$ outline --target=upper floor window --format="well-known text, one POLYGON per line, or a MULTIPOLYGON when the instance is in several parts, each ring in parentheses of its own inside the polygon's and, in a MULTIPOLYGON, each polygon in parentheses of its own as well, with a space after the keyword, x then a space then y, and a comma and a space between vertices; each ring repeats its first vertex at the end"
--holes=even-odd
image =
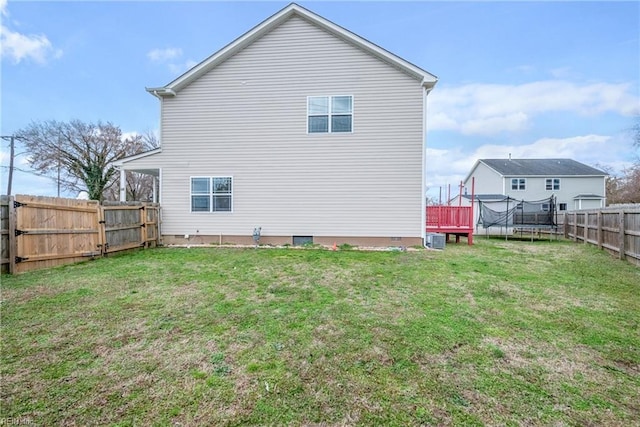
POLYGON ((527 190, 526 189, 526 179, 524 178, 512 178, 511 181, 511 189, 517 191, 527 190))
POLYGON ((560 190, 560 179, 558 178, 547 178, 546 181, 546 185, 545 183, 546 190, 550 190, 554 191, 556 190, 560 190))
POLYGON ((232 177, 191 177, 191 212, 232 212, 232 177))
POLYGON ((323 133, 352 132, 353 112, 353 96, 315 96, 313 97, 308 97, 308 108, 307 112, 308 120, 308 133, 323 133))

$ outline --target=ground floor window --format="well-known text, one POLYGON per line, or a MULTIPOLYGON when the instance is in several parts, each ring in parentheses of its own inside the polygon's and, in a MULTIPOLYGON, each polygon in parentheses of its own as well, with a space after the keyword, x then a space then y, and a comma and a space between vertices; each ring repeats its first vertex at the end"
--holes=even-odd
POLYGON ((232 212, 232 177, 191 177, 191 212, 232 212))
POLYGON ((567 203, 559 203, 559 209, 560 211, 564 211, 567 210, 567 203))

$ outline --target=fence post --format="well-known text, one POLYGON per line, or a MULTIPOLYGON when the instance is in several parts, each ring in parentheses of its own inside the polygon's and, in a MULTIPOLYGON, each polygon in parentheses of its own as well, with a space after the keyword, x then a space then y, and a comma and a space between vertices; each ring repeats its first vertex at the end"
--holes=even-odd
POLYGON ((141 232, 141 234, 140 232, 142 243, 141 241, 141 246, 145 248, 147 247, 147 229, 146 231, 147 215, 144 203, 139 211, 140 213, 141 232))
POLYGON ((585 212, 584 217, 584 231, 583 229, 584 238, 583 243, 586 244, 588 243, 589 231, 589 212, 585 212))
POLYGON ((569 222, 569 216, 568 212, 565 211, 564 215, 563 228, 564 234, 564 238, 567 239, 569 238, 569 228, 568 230, 569 222))
POLYGON ((603 219, 602 212, 600 209, 597 213, 597 244, 599 249, 603 249, 603 229, 602 231, 603 223, 603 219))
POLYGON ((107 253, 106 240, 106 228, 105 213, 104 208, 101 204, 97 204, 97 214, 96 216, 98 224, 97 223, 98 235, 98 242, 101 252, 102 257, 107 253))
POLYGON ((572 214, 574 215, 573 232, 573 239, 576 243, 578 239, 577 233, 578 225, 578 214, 579 213, 575 212, 572 214))
POLYGON ((9 271, 10 274, 16 274, 16 266, 17 246, 17 238, 16 234, 17 224, 16 225, 17 217, 17 209, 14 204, 15 198, 14 196, 8 196, 8 210, 9 216, 8 220, 9 224, 9 239, 8 243, 9 271))
POLYGON ((619 253, 619 259, 625 259, 625 250, 626 252, 625 243, 625 213, 623 209, 618 212, 619 217, 618 219, 619 235, 618 239, 619 253))

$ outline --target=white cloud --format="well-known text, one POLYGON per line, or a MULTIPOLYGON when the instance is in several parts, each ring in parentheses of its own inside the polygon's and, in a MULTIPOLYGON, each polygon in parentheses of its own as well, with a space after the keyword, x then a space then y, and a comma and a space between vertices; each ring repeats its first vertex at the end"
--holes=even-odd
POLYGON ((501 131, 514 132, 522 131, 528 127, 529 122, 529 118, 524 112, 514 112, 514 113, 503 115, 490 116, 485 118, 471 119, 462 124, 461 129, 461 133, 469 135, 483 135, 492 134, 495 129, 500 129, 501 131))
MULTIPOLYGON (((37 63, 42 65, 47 63, 50 58, 58 59, 62 56, 63 51, 59 49, 55 49, 49 39, 44 34, 25 34, 15 31, 4 25, 0 25, 0 56, 11 60, 15 65, 25 60, 30 59, 37 63)), ((8 17, 9 13, 7 9, 7 0, 0 0, 0 15, 4 18, 8 17)))
POLYGON ((178 48, 168 48, 164 49, 153 49, 147 53, 147 56, 152 62, 166 64, 169 70, 173 74, 182 74, 187 70, 195 66, 198 62, 189 59, 183 62, 177 61, 182 55, 182 49, 178 48))
MULTIPOLYGON (((0 48, 2 57, 11 59, 13 63, 17 64, 24 60, 29 59, 39 64, 46 64, 50 58, 60 58, 62 55, 62 50, 58 49, 54 49, 53 45, 45 35, 34 35, 36 34, 27 35, 16 32, 3 25, 0 25, 0 48)), ((3 15, 7 12, 3 9, 3 15)))
POLYGON ((593 116, 608 112, 629 116, 639 113, 640 100, 633 93, 632 83, 599 83, 579 84, 558 80, 552 80, 515 85, 485 84, 470 84, 448 88, 437 88, 429 97, 429 129, 434 130, 452 130, 467 135, 495 135, 504 132, 520 132, 529 128, 534 117, 549 112, 568 112, 584 116, 593 116))
POLYGON ((161 63, 169 61, 179 57, 182 55, 182 49, 178 48, 169 48, 161 49, 157 48, 152 50, 147 53, 147 56, 151 61, 161 63))

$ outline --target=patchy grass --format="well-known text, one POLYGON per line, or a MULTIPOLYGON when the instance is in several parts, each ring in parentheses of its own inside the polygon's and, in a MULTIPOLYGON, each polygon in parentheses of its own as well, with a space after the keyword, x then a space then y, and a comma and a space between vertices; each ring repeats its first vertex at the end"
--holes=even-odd
POLYGON ((640 423, 640 270, 589 247, 562 241, 510 242, 478 238, 475 246, 448 245, 445 251, 380 252, 268 249, 195 248, 148 250, 55 269, 2 278, 1 416, 38 425, 309 425, 630 425, 640 423))

